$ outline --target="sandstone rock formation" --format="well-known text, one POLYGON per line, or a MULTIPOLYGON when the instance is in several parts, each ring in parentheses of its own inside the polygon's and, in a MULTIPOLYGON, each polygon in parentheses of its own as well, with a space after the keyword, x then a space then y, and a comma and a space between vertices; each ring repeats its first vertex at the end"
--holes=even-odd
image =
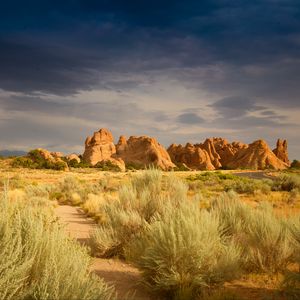
POLYGON ((277 148, 272 152, 265 141, 261 140, 256 141, 249 145, 239 142, 229 143, 226 139, 220 138, 209 138, 211 139, 206 139, 204 143, 194 145, 189 143, 185 146, 172 144, 168 149, 171 158, 174 163, 178 164, 185 163, 189 168, 201 170, 212 170, 222 168, 239 169, 243 168, 256 169, 274 168, 275 169, 286 169, 289 165, 287 150, 287 142, 279 140, 277 143, 277 148))
POLYGON ((122 158, 126 164, 131 164, 139 166, 145 166, 154 165, 164 170, 168 170, 174 168, 175 166, 172 162, 170 157, 168 153, 162 145, 158 143, 156 139, 146 136, 131 136, 128 140, 123 136, 121 136, 116 146, 116 157, 122 158))
POLYGON ((285 140, 278 139, 277 142, 276 147, 273 151, 274 154, 281 160, 287 164, 290 165, 290 162, 288 158, 287 143, 287 141, 285 140))
POLYGON ((232 160, 228 162, 227 167, 234 169, 242 168, 251 169, 264 169, 268 168, 279 169, 284 169, 288 167, 288 164, 279 159, 270 149, 267 144, 264 140, 257 140, 249 145, 247 148, 239 150, 234 156, 232 160))
POLYGON ((67 163, 62 160, 58 155, 56 155, 55 156, 56 152, 49 152, 48 150, 40 148, 39 148, 29 152, 27 156, 34 161, 39 161, 40 163, 40 160, 51 163, 52 164, 58 164, 63 167, 64 170, 69 170, 67 163))
POLYGON ((198 145, 192 145, 191 143, 187 143, 185 146, 173 144, 169 146, 168 150, 167 150, 170 156, 172 161, 176 164, 185 164, 188 168, 192 169, 205 170, 214 170, 215 168, 211 161, 210 156, 209 154, 198 145))
POLYGON ((111 159, 112 155, 116 153, 116 149, 113 141, 113 137, 111 132, 108 129, 102 128, 91 137, 87 137, 86 141, 85 142, 85 150, 83 154, 83 160, 88 163, 92 165, 94 165, 104 160, 111 159))
POLYGON ((213 140, 214 139, 206 139, 204 143, 199 145, 201 146, 200 147, 207 152, 210 158, 210 160, 213 165, 216 169, 218 169, 222 166, 220 162, 220 156, 217 152, 214 145, 213 140))
POLYGON ((229 143, 226 139, 220 138, 208 138, 202 143, 195 144, 187 143, 185 146, 173 144, 167 150, 153 138, 146 136, 132 136, 127 140, 125 136, 120 136, 118 143, 114 146, 113 137, 110 131, 106 129, 101 129, 91 137, 88 137, 85 142, 85 150, 83 156, 83 160, 93 165, 100 163, 105 167, 109 165, 119 167, 120 170, 125 170, 125 164, 135 167, 145 167, 150 165, 154 165, 164 170, 168 170, 173 168, 177 165, 181 167, 199 170, 212 170, 221 168, 240 169, 263 169, 267 168, 280 169, 286 169, 289 165, 287 146, 287 141, 277 140, 277 146, 272 152, 265 141, 261 140, 256 141, 249 145, 239 142, 235 142, 229 143))
POLYGON ((248 145, 240 142, 236 142, 230 143, 225 139, 218 137, 220 138, 213 138, 213 142, 215 149, 219 156, 220 157, 219 162, 220 162, 222 167, 226 167, 228 163, 232 160, 235 154, 242 149, 244 149, 248 147, 248 145))
POLYGON ((81 160, 77 154, 73 153, 68 155, 67 154, 66 158, 68 162, 73 161, 71 160, 76 160, 78 164, 79 162, 80 164, 81 160))
POLYGON ((57 158, 61 158, 65 155, 61 152, 53 152, 49 153, 54 157, 57 158))

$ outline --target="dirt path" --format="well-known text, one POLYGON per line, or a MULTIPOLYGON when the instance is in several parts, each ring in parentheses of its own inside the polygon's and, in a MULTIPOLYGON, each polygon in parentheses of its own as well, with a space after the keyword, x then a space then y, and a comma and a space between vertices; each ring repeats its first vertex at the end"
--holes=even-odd
MULTIPOLYGON (((152 299, 142 286, 138 285, 140 279, 140 275, 138 270, 130 265, 119 260, 113 259, 106 259, 94 258, 92 263, 91 270, 103 278, 108 283, 112 283, 116 288, 118 295, 118 299, 122 300, 126 298, 126 295, 134 295, 134 298, 129 297, 129 299, 144 300, 150 300, 152 299)), ((88 245, 90 232, 94 231, 95 225, 92 219, 86 217, 82 211, 78 208, 66 205, 56 207, 55 211, 62 223, 66 224, 66 229, 70 235, 82 243, 88 245)))

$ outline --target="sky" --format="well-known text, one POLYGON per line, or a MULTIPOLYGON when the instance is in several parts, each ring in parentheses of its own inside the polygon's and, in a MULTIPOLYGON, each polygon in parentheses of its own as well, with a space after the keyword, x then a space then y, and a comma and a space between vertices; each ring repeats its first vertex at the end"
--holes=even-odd
POLYGON ((278 137, 288 140, 290 158, 300 159, 300 0, 188 0, 184 1, 104 0, 69 0, 19 1, 0 1, 0 149, 29 150, 40 146, 52 151, 83 152, 85 138, 103 127, 110 128, 117 142, 119 135, 147 135, 155 137, 166 147, 172 143, 201 142, 207 137, 220 136, 232 141, 238 140, 248 143, 258 139, 265 139, 273 149, 278 137))

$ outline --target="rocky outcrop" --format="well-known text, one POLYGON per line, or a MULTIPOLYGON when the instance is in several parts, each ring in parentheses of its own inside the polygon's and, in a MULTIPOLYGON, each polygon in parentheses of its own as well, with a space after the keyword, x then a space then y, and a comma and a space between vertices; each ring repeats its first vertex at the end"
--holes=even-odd
POLYGON ((110 159, 116 152, 116 148, 113 141, 113 137, 111 132, 108 129, 102 128, 91 137, 87 137, 87 138, 85 142, 85 150, 83 154, 83 160, 88 163, 92 165, 94 165, 104 160, 110 159))
POLYGON ((82 162, 81 161, 80 157, 76 154, 75 153, 71 153, 73 154, 70 154, 65 157, 67 160, 69 162, 73 160, 74 160, 78 163, 82 162))
POLYGON ((111 166, 117 167, 121 170, 125 170, 125 164, 140 168, 153 165, 165 170, 173 169, 174 167, 186 169, 201 170, 213 170, 222 168, 239 169, 264 169, 268 168, 279 169, 286 169, 289 165, 287 146, 286 140, 278 140, 276 147, 272 152, 265 141, 261 140, 256 141, 248 145, 240 142, 234 142, 230 143, 225 139, 219 137, 209 138, 202 143, 195 144, 187 143, 185 146, 173 144, 167 150, 153 138, 146 136, 132 136, 127 140, 125 136, 120 136, 118 143, 114 145, 112 133, 109 130, 102 128, 91 137, 88 137, 85 142, 85 150, 83 156, 83 160, 91 165, 102 164, 104 168, 111 166))
POLYGON ((49 153, 54 157, 57 158, 61 158, 65 155, 61 152, 53 152, 49 153))
POLYGON ((207 152, 200 147, 200 145, 194 145, 190 143, 187 143, 184 147, 181 145, 172 144, 167 150, 173 162, 178 165, 185 164, 188 168, 192 169, 201 170, 214 170, 215 168, 211 161, 210 156, 207 152))
POLYGON ((233 158, 236 153, 242 149, 246 149, 249 145, 240 142, 236 142, 230 143, 225 139, 218 137, 220 138, 213 138, 213 142, 215 149, 219 156, 219 161, 221 164, 221 166, 225 168, 227 165, 233 158))
POLYGON ((284 169, 288 167, 288 164, 279 159, 270 149, 267 144, 264 140, 257 140, 244 149, 239 150, 234 156, 232 160, 228 162, 227 167, 234 169, 238 169, 242 168, 249 169, 258 169, 260 170, 268 168, 277 169, 284 169))
POLYGON ((61 159, 61 157, 57 155, 54 154, 57 152, 50 152, 45 149, 39 148, 29 152, 27 155, 32 161, 37 163, 38 164, 40 168, 51 168, 55 169, 57 166, 57 169, 64 170, 69 170, 67 163, 61 159))
POLYGON ((156 139, 146 136, 131 136, 128 140, 123 136, 121 136, 116 146, 116 157, 123 159, 126 164, 131 164, 144 167, 147 166, 154 165, 164 170, 168 170, 174 168, 175 166, 166 150, 162 145, 158 143, 156 139))
POLYGON ((264 169, 268 168, 279 169, 286 169, 289 165, 287 150, 287 142, 279 140, 277 143, 277 148, 272 152, 265 141, 261 140, 256 141, 249 145, 239 142, 229 143, 226 139, 220 138, 212 138, 204 140, 206 142, 199 144, 193 144, 189 143, 185 146, 172 144, 168 149, 168 152, 172 160, 176 164, 186 164, 190 169, 207 170, 212 170, 221 168, 238 169, 264 169))
POLYGON ((290 162, 288 158, 287 143, 287 141, 285 140, 278 139, 277 142, 276 147, 273 151, 274 154, 281 160, 287 164, 290 165, 290 162))

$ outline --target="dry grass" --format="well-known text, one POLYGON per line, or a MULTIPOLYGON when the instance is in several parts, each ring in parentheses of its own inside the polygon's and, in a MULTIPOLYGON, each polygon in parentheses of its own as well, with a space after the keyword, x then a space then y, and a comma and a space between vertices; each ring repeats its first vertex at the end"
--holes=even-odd
MULTIPOLYGON (((252 235, 258 240, 254 243, 260 244, 257 234, 261 237, 265 227, 279 216, 297 215, 300 211, 300 200, 299 191, 293 189, 289 191, 276 191, 266 187, 271 183, 249 180, 239 180, 228 171, 207 172, 158 172, 153 178, 145 176, 141 179, 145 171, 121 173, 101 172, 94 169, 75 169, 69 172, 42 170, 13 169, 1 161, 0 176, 0 188, 4 186, 4 180, 9 179, 11 189, 8 195, 11 202, 27 202, 36 207, 45 207, 47 202, 56 205, 56 200, 82 207, 86 214, 92 217, 103 227, 95 238, 96 243, 102 243, 104 252, 106 251, 109 256, 120 253, 124 257, 124 248, 120 248, 121 243, 127 249, 136 241, 135 236, 139 237, 158 215, 163 216, 162 212, 170 198, 177 205, 183 198, 188 202, 195 198, 197 199, 197 206, 199 210, 210 210, 213 202, 225 189, 236 189, 239 193, 239 201, 243 202, 248 206, 256 209, 264 202, 270 203, 274 209, 276 217, 260 213, 257 219, 263 218, 264 227, 256 226, 259 230, 252 235)), ((252 286, 266 293, 265 289, 281 289, 282 275, 259 274, 251 273, 246 276, 225 285, 235 290, 234 285, 241 289, 252 286)), ((166 235, 157 245, 158 249, 167 238, 168 230, 173 227, 185 237, 190 236, 179 231, 184 229, 175 225, 171 217, 164 227, 166 235)), ((236 298, 239 293, 234 291, 234 296, 229 291, 224 299, 240 299, 236 298)), ((207 299, 223 299, 218 293, 209 294, 207 299)), ((192 258, 188 249, 185 250, 185 256, 192 258)), ((160 229, 152 229, 156 238, 160 229)), ((263 246, 267 245, 267 236, 260 252, 264 252, 263 246)), ((280 265, 280 271, 285 268, 285 262, 282 268, 280 265)), ((276 226, 274 226, 274 237, 276 234, 276 226)), ((191 226, 197 224, 196 219, 191 226)), ((152 242, 148 248, 154 247, 152 242)), ((261 259, 254 264, 259 265, 261 259)), ((187 295, 186 299, 194 299, 187 295)))

